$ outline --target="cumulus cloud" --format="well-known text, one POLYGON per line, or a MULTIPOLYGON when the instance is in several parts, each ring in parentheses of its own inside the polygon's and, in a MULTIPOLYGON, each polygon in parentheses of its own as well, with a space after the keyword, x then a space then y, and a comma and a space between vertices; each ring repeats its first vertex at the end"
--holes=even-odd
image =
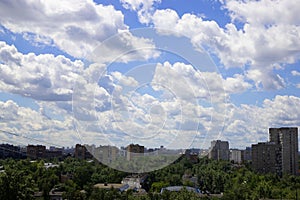
POLYGON ((130 61, 145 60, 152 58, 156 58, 161 54, 155 48, 155 46, 151 40, 151 39, 140 37, 136 37, 129 31, 120 31, 118 34, 111 37, 106 40, 94 49, 90 56, 89 54, 86 58, 94 62, 101 63, 123 62, 126 63, 130 61))
POLYGON ((223 3, 226 8, 230 11, 230 15, 233 20, 238 20, 260 26, 263 25, 287 24, 300 25, 300 21, 298 17, 299 7, 297 1, 279 0, 274 0, 276 1, 271 0, 251 1, 245 1, 237 0, 239 1, 229 0, 225 0, 223 3), (268 10, 268 12, 265 11, 268 10))
POLYGON ((11 100, 4 102, 0 102, 0 124, 3 130, 19 134, 14 136, 5 133, 1 133, 1 141, 10 141, 14 140, 24 145, 28 143, 37 143, 63 145, 72 145, 76 142, 87 142, 91 143, 102 142, 109 142, 114 145, 126 145, 131 141, 138 141, 147 146, 156 146, 160 144, 171 147, 177 148, 190 145, 195 136, 201 137, 198 145, 203 148, 207 148, 210 140, 216 139, 220 138, 230 140, 232 145, 242 148, 256 142, 267 140, 269 127, 293 126, 299 126, 300 114, 297 109, 300 105, 300 98, 293 96, 282 96, 278 95, 273 99, 265 99, 261 105, 244 105, 236 106, 230 103, 226 105, 227 113, 226 119, 217 110, 212 107, 206 107, 200 106, 196 107, 192 103, 180 101, 176 99, 158 102, 156 98, 147 95, 135 94, 134 101, 136 105, 127 107, 133 111, 131 118, 119 118, 120 120, 109 112, 99 112, 95 114, 100 118, 85 124, 84 131, 74 132, 72 116, 71 114, 61 109, 54 103, 38 102, 40 109, 36 110, 20 106, 11 100), (138 120, 145 120, 143 126, 138 120), (219 132, 221 128, 224 132, 219 132))
POLYGON ((30 97, 34 99, 53 101, 66 101, 71 100, 72 90, 74 81, 80 74, 83 70, 83 62, 78 60, 73 61, 61 55, 57 56, 56 57, 50 54, 44 54, 36 55, 32 53, 26 54, 21 53, 12 45, 8 45, 4 42, 0 42, 0 57, 1 61, 0 66, 1 75, 0 84, 0 90, 30 97))
MULTIPOLYGON (((24 1, 20 2, 16 1, 0 1, 0 24, 14 33, 21 33, 25 39, 29 39, 34 44, 40 44, 53 45, 73 56, 80 58, 89 56, 97 46, 106 39, 123 31, 128 31, 121 40, 117 40, 115 46, 109 46, 110 53, 116 56, 122 46, 131 44, 133 49, 140 47, 139 42, 152 48, 151 42, 133 36, 128 30, 128 26, 124 24, 124 15, 119 11, 115 10, 113 6, 105 6, 101 4, 97 4, 90 0, 77 0, 72 2, 68 1, 24 1)), ((135 56, 143 59, 151 57, 151 52, 148 50, 147 55, 144 51, 135 52, 140 56, 135 56)))
POLYGON ((171 64, 168 62, 162 63, 164 64, 159 63, 156 67, 156 69, 153 80, 153 84, 163 85, 169 89, 176 95, 183 99, 192 100, 190 99, 202 98, 210 101, 217 102, 224 102, 228 94, 239 93, 243 92, 252 87, 246 80, 244 76, 237 74, 232 77, 228 77, 224 79, 221 75, 216 72, 200 72, 190 65, 178 62, 171 64))
POLYGON ((153 8, 154 5, 161 2, 161 0, 120 0, 124 8, 132 10, 136 12, 137 12, 139 19, 141 23, 148 23, 150 22, 152 13, 154 9, 153 8))
POLYGON ((246 146, 252 143, 256 143, 260 141, 268 141, 268 128, 272 127, 295 126, 299 126, 300 116, 300 112, 297 111, 297 107, 300 106, 300 98, 293 96, 282 96, 278 95, 273 99, 265 99, 261 106, 257 105, 247 105, 243 104, 239 106, 236 106, 232 104, 228 105, 228 117, 223 134, 228 140, 232 140, 234 144, 240 144, 242 148, 242 146, 246 146))
POLYGON ((276 90, 284 88, 286 85, 286 84, 283 78, 279 75, 278 74, 276 75, 270 70, 266 70, 266 69, 263 71, 259 69, 249 69, 246 74, 247 78, 248 78, 254 81, 257 89, 262 90, 260 89, 271 90, 276 90))
POLYGON ((207 20, 195 14, 185 13, 180 18, 175 10, 170 9, 154 10, 149 21, 158 29, 163 29, 162 34, 174 34, 183 35, 189 38, 195 47, 203 47, 219 58, 221 63, 227 68, 236 67, 243 68, 250 65, 250 71, 247 73, 252 75, 254 70, 264 75, 259 76, 249 75, 248 78, 252 78, 256 86, 261 86, 257 89, 279 89, 285 86, 284 79, 274 72, 278 65, 295 63, 298 60, 300 51, 300 42, 299 38, 300 34, 299 20, 296 14, 300 11, 296 1, 291 2, 287 0, 281 1, 261 0, 263 1, 235 1, 229 0, 225 1, 221 1, 224 10, 227 10, 232 20, 232 23, 227 23, 224 27, 220 27, 214 20, 207 20), (242 23, 242 26, 234 25, 237 21, 242 23), (168 33, 167 29, 172 30, 168 33), (288 10, 290 12, 282 12, 288 10))
MULTIPOLYGON (((172 9, 155 10, 155 6, 160 0, 141 1, 137 0, 120 0, 124 7, 138 13, 140 23, 151 23, 157 28, 163 28, 162 34, 176 33, 178 37, 183 35, 189 38, 194 47, 202 47, 217 56, 226 69, 237 67, 244 69, 244 74, 235 74, 224 78, 218 73, 209 71, 199 72, 193 66, 179 62, 163 62, 156 65, 152 81, 144 91, 139 91, 140 84, 136 78, 117 71, 107 72, 105 62, 125 62, 159 57, 150 39, 133 36, 124 23, 124 16, 112 6, 104 6, 89 0, 78 0, 74 2, 63 1, 57 2, 47 1, 31 2, 1 1, 0 6, 0 23, 4 28, 0 33, 8 30, 20 34, 34 45, 50 45, 55 46, 75 57, 86 57, 98 62, 85 66, 81 60, 71 60, 62 55, 57 56, 46 54, 21 53, 12 45, 0 41, 0 91, 21 95, 33 99, 40 108, 23 107, 12 101, 0 102, 0 125, 6 130, 13 132, 27 132, 29 137, 50 141, 73 144, 79 140, 72 130, 74 122, 84 143, 106 143, 124 146, 133 141, 148 146, 162 145, 175 148, 187 147, 196 135, 203 139, 201 145, 205 148, 209 141, 218 138, 231 140, 234 144, 238 144, 242 147, 258 141, 266 140, 268 127, 287 126, 298 126, 300 117, 297 109, 300 105, 298 96, 277 96, 273 99, 265 99, 261 105, 235 105, 230 102, 230 95, 247 91, 253 88, 252 82, 257 89, 276 90, 286 87, 286 80, 275 72, 284 69, 286 63, 297 62, 300 49, 298 8, 294 1, 273 1, 269 0, 255 1, 224 1, 223 5, 233 20, 221 28, 216 21, 205 19, 198 15, 186 13, 180 16, 172 9), (110 36, 115 34, 119 36, 105 40, 110 36), (236 21, 242 22, 240 26, 235 25, 236 21), (280 10, 290 10, 284 13, 280 10)), ((299 76, 299 72, 294 70, 290 73, 294 76, 299 76)))
POLYGON ((21 145, 25 145, 34 143, 48 145, 46 146, 52 145, 61 146, 70 145, 74 145, 74 142, 78 142, 79 140, 74 133, 72 120, 70 115, 65 111, 56 107, 55 104, 39 105, 41 106, 39 110, 34 110, 29 107, 25 107, 19 106, 15 101, 9 100, 5 102, 0 101, 0 121, 1 129, 0 140, 3 142, 16 143, 21 145), (49 113, 51 109, 51 117, 45 113, 49 113), (62 116, 62 118, 57 118, 54 116, 62 116), (6 133, 9 132, 14 134, 6 133), (6 132, 1 132, 3 131, 8 131, 6 132))
POLYGON ((295 70, 294 70, 290 72, 292 73, 291 74, 294 76, 300 76, 300 72, 295 70))

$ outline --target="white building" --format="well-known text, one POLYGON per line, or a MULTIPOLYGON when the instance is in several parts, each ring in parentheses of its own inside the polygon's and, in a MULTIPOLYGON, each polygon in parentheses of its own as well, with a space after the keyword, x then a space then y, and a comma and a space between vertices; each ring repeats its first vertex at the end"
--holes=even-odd
POLYGON ((237 163, 239 164, 242 163, 242 151, 237 149, 231 149, 230 152, 230 161, 234 161, 232 162, 237 163))

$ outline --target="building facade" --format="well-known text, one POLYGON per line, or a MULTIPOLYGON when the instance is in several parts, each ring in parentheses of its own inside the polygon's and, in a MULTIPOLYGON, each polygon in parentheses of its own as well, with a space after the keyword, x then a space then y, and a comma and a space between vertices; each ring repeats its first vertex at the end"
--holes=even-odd
POLYGON ((238 164, 242 163, 242 151, 238 149, 231 149, 230 152, 230 161, 238 164))
POLYGON ((279 164, 280 149, 280 145, 276 144, 273 142, 260 142, 262 143, 254 144, 252 146, 252 166, 253 170, 259 173, 273 173, 280 174, 281 170, 280 163, 279 164))
POLYGON ((4 159, 9 158, 17 159, 26 158, 26 153, 25 155, 22 151, 21 153, 21 148, 19 146, 15 146, 10 144, 0 144, 0 159, 4 159))
POLYGON ((75 152, 74 154, 75 158, 82 159, 92 159, 93 157, 91 153, 89 152, 85 146, 80 144, 76 144, 75 148, 75 152))
POLYGON ((283 174, 287 174, 298 175, 298 128, 294 127, 284 127, 282 128, 269 128, 269 134, 270 142, 260 143, 252 145, 252 165, 254 170, 258 172, 265 173, 275 173, 282 177, 283 174))
POLYGON ((229 145, 228 141, 215 140, 211 142, 211 145, 208 156, 210 159, 219 160, 229 160, 229 145))
POLYGON ((244 163, 248 163, 252 161, 252 151, 251 147, 246 147, 246 149, 242 150, 242 162, 244 163))
POLYGON ((26 153, 28 158, 34 159, 38 159, 45 158, 46 156, 46 146, 42 145, 28 145, 27 147, 27 151, 26 153))
POLYGON ((280 157, 279 159, 281 166, 281 170, 283 174, 290 174, 297 175, 298 173, 298 128, 296 127, 284 127, 280 128, 270 128, 269 131, 270 142, 274 142, 275 144, 279 144, 281 147, 280 157))

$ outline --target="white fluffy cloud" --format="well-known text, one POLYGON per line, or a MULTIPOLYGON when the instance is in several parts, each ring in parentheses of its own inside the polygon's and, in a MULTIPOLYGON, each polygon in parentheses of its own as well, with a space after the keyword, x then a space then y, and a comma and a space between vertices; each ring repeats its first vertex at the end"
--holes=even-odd
POLYGON ((285 0, 281 1, 261 0, 263 1, 221 1, 224 9, 228 11, 229 15, 231 16, 232 22, 225 25, 225 27, 221 27, 214 21, 207 20, 197 15, 188 13, 184 14, 180 17, 173 9, 154 10, 151 20, 155 27, 165 29, 163 32, 166 35, 168 28, 172 34, 176 33, 188 37, 195 47, 202 46, 217 56, 226 68, 235 67, 243 68, 246 66, 250 66, 249 76, 260 89, 279 89, 285 87, 285 81, 273 70, 279 65, 283 63, 294 63, 298 60, 300 51, 300 24, 297 15, 300 12, 298 2, 285 0), (238 28, 235 24, 236 21, 242 22, 243 26, 238 28), (260 76, 253 75, 254 71, 259 72, 260 76))
MULTIPOLYGON (((126 145, 131 141, 143 143, 148 146, 156 146, 159 144, 175 148, 182 147, 191 143, 196 134, 202 138, 197 145, 207 149, 210 140, 219 138, 223 139, 230 140, 232 146, 243 148, 259 141, 264 141, 268 139, 268 127, 297 126, 300 119, 300 112, 296 111, 300 104, 300 98, 293 96, 282 96, 278 95, 273 99, 265 99, 261 106, 257 105, 244 105, 236 106, 232 104, 226 104, 227 114, 226 119, 222 114, 212 107, 206 107, 192 105, 177 99, 170 101, 159 102, 155 98, 148 95, 144 95, 136 94, 134 101, 136 105, 126 107, 133 110, 131 118, 119 118, 121 121, 116 121, 117 117, 108 112, 99 112, 95 114, 100 118, 85 124, 84 131, 80 128, 78 133, 74 130, 72 116, 65 111, 57 107, 55 103, 39 103, 40 109, 36 110, 20 106, 16 103, 10 100, 5 102, 0 102, 0 120, 1 130, 17 133, 20 136, 13 136, 9 134, 1 133, 1 140, 5 142, 9 142, 14 140, 24 145, 31 143, 42 143, 48 145, 55 144, 59 146, 66 145, 72 145, 77 142, 93 143, 110 142, 114 145, 126 145), (143 126, 138 120, 145 120, 143 126), (185 107, 181 107, 183 102, 185 107), (194 128, 199 127, 198 131, 194 128)), ((116 111, 112 114, 121 114, 116 111)))
POLYGON ((17 94, 24 96, 28 96, 34 99, 54 101, 64 101, 71 100, 74 80, 83 72, 83 64, 80 60, 73 61, 61 55, 57 56, 56 57, 50 54, 46 54, 36 55, 32 53, 26 54, 21 53, 12 45, 8 45, 4 42, 0 42, 0 61, 1 59, 0 68, 0 90, 17 94))
MULTIPOLYGON (((4 130, 17 133, 24 133, 20 141, 24 144, 30 143, 29 138, 34 138, 54 144, 61 145, 71 145, 77 142, 93 143, 110 141, 112 145, 126 145, 132 141, 151 146, 159 144, 169 147, 188 147, 196 135, 202 138, 200 146, 206 148, 209 141, 218 138, 231 140, 234 146, 238 143, 242 147, 266 138, 267 127, 278 126, 297 126, 300 116, 295 110, 299 107, 300 98, 292 96, 276 96, 274 100, 265 100, 261 106, 242 105, 236 106, 226 102, 226 94, 238 93, 247 90, 251 87, 242 75, 224 78, 214 72, 198 72, 190 65, 182 63, 169 63, 157 64, 151 87, 158 92, 151 95, 124 91, 124 87, 134 88, 140 85, 133 77, 128 77, 118 72, 114 72, 102 77, 97 85, 98 77, 105 66, 94 64, 83 70, 83 64, 78 61, 71 61, 62 56, 55 57, 50 55, 21 54, 12 46, 1 42, 1 90, 19 94, 30 94, 30 98, 41 100, 52 100, 53 96, 73 94, 74 117, 70 112, 71 103, 69 97, 65 102, 37 101, 40 109, 36 111, 29 107, 25 108, 12 101, 0 102, 0 111, 1 125, 4 130), (79 136, 74 130, 72 116, 76 120, 79 136), (47 78, 46 84, 41 84, 37 81, 44 82, 41 77, 47 78), (62 72, 59 76, 50 70, 62 72), (73 78, 77 78, 77 85, 73 83, 73 78), (72 87, 76 87, 76 94, 73 93, 72 87), (53 63, 46 67, 44 62, 53 63), (58 68, 51 69, 52 64, 58 68), (15 77, 10 79, 5 77, 15 77)), ((2 139, 10 141, 12 136, 2 135, 2 139)), ((12 139, 20 139, 18 135, 12 139)))
MULTIPOLYGON (((24 38, 30 40, 34 43, 41 44, 54 45, 71 55, 75 57, 88 57, 99 44, 106 39, 116 34, 126 31, 128 33, 122 35, 121 40, 116 40, 115 46, 110 46, 110 54, 116 57, 122 46, 131 45, 131 48, 136 49, 142 46, 154 47, 151 42, 133 36, 128 30, 128 26, 124 24, 124 17, 122 12, 115 10, 113 6, 106 6, 97 4, 90 0, 62 1, 23 1, 21 2, 13 0, 14 1, 0 1, 0 24, 11 31, 15 33, 23 34, 24 38)), ((148 50, 147 52, 140 51, 135 53, 142 59, 151 57, 152 52, 148 50)))
MULTIPOLYGON (((11 132, 24 133, 26 137, 56 143, 72 145, 82 138, 84 143, 98 143, 110 141, 112 145, 127 145, 132 142, 153 146, 162 145, 175 148, 187 147, 196 134, 200 137, 202 143, 195 145, 206 148, 209 141, 217 138, 231 140, 233 145, 243 147, 259 141, 266 140, 268 127, 289 126, 299 126, 300 114, 297 110, 300 105, 300 98, 293 96, 277 96, 273 99, 265 99, 261 105, 235 105, 229 102, 231 94, 242 93, 253 88, 252 83, 259 89, 281 89, 287 86, 286 80, 274 71, 284 69, 285 64, 297 62, 300 50, 300 34, 297 2, 284 0, 280 1, 263 0, 259 1, 224 1, 223 5, 233 21, 222 28, 214 20, 206 20, 198 15, 186 13, 180 17, 174 9, 155 10, 155 4, 161 0, 121 0, 123 6, 136 12, 141 23, 152 23, 155 27, 164 29, 163 34, 174 33, 187 36, 195 47, 201 46, 217 56, 226 69, 237 67, 245 70, 243 74, 236 74, 224 78, 216 72, 198 72, 193 66, 178 62, 163 62, 156 65, 152 82, 148 83, 150 87, 140 91, 140 84, 134 77, 115 71, 104 74, 106 67, 104 63, 109 61, 126 62, 159 57, 158 52, 154 51, 155 46, 150 39, 137 37, 128 31, 129 27, 124 24, 124 15, 112 6, 97 4, 90 0, 70 1, 1 1, 0 6, 0 23, 4 28, 0 33, 8 31, 21 34, 34 45, 53 45, 75 57, 87 57, 99 62, 86 66, 79 60, 71 60, 62 55, 56 56, 49 54, 36 55, 32 53, 24 54, 20 52, 12 45, 0 41, 0 91, 21 95, 29 98, 38 105, 40 109, 35 109, 31 106, 23 107, 12 101, 0 102, 0 128, 11 132), (98 44, 114 34, 118 36, 103 43, 95 49, 98 44), (79 135, 73 130, 73 116, 79 135), (236 25, 237 21, 243 25, 236 25)), ((1 134, 8 140, 18 140, 18 137, 1 134)), ((299 76, 299 71, 293 70, 290 75, 299 76)), ((24 137, 20 137, 25 144, 29 141, 24 137)))
POLYGON ((294 70, 290 72, 292 73, 291 74, 294 76, 300 76, 300 72, 295 70, 294 70))
POLYGON ((255 68, 257 69, 252 69, 248 70, 246 74, 247 78, 248 78, 254 81, 257 89, 263 88, 269 90, 276 90, 284 88, 286 85, 285 81, 284 80, 280 75, 272 73, 273 72, 269 69, 265 69, 263 70, 259 69, 255 68))
POLYGON ((137 12, 139 19, 141 23, 148 23, 150 22, 152 13, 154 9, 153 8, 154 4, 159 3, 162 1, 160 0, 120 0, 124 8, 132 10, 137 12))
POLYGON ((193 66, 182 63, 177 62, 172 65, 168 62, 164 62, 166 63, 156 65, 156 69, 155 74, 153 79, 153 83, 160 84, 167 88, 176 95, 183 99, 189 100, 197 98, 202 98, 210 101, 217 102, 224 102, 227 95, 230 94, 243 92, 250 88, 251 88, 251 84, 245 81, 245 78, 241 75, 237 74, 232 77, 228 77, 224 79, 221 75, 216 72, 201 72, 192 67, 193 66))
POLYGON ((256 1, 226 0, 222 3, 226 3, 224 5, 230 12, 231 18, 234 20, 238 20, 250 23, 251 24, 259 26, 264 25, 289 24, 300 25, 300 21, 298 16, 299 12, 299 1, 279 0, 264 0, 256 1))
POLYGON ((47 104, 48 106, 42 106, 40 110, 34 110, 28 107, 24 107, 20 106, 16 103, 11 100, 4 102, 0 101, 0 123, 1 127, 0 140, 2 142, 16 143, 21 145, 25 145, 34 143, 48 145, 46 146, 53 145, 59 146, 74 145, 75 142, 80 142, 74 131, 71 116, 66 112, 64 110, 58 109, 54 105, 47 104), (50 108, 52 111, 52 119, 46 114, 50 112, 50 108), (54 117, 55 115, 60 117, 60 119, 54 117), (14 135, 7 133, 7 132, 14 133, 14 135), (42 108, 46 110, 42 111, 42 108), (6 132, 1 132, 3 131, 8 131, 6 132))
POLYGON ((293 96, 282 96, 278 95, 273 99, 265 99, 261 106, 255 105, 246 105, 236 106, 232 105, 232 104, 228 106, 228 120, 226 123, 224 133, 225 138, 232 141, 234 145, 240 144, 241 147, 246 145, 250 146, 251 143, 255 143, 261 141, 267 141, 268 137, 268 128, 272 127, 276 127, 289 126, 295 127, 299 126, 300 112, 296 110, 300 105, 300 98, 293 96))

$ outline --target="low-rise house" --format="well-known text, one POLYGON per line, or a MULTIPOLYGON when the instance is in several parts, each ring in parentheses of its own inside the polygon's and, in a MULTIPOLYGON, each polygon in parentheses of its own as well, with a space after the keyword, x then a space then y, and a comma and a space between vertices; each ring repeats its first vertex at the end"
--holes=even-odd
POLYGON ((104 189, 111 189, 113 188, 118 190, 122 192, 127 190, 129 189, 129 185, 128 184, 124 184, 110 183, 99 183, 94 185, 95 188, 104 189))
POLYGON ((184 186, 168 186, 170 187, 166 187, 161 189, 161 193, 162 193, 166 190, 173 192, 178 192, 183 189, 185 188, 186 190, 197 193, 198 194, 202 193, 201 192, 200 189, 192 187, 184 186))
POLYGON ((132 189, 138 189, 142 188, 148 176, 147 174, 142 175, 138 174, 134 175, 128 176, 124 178, 123 179, 121 183, 125 185, 126 184, 128 184, 131 190, 132 189))

